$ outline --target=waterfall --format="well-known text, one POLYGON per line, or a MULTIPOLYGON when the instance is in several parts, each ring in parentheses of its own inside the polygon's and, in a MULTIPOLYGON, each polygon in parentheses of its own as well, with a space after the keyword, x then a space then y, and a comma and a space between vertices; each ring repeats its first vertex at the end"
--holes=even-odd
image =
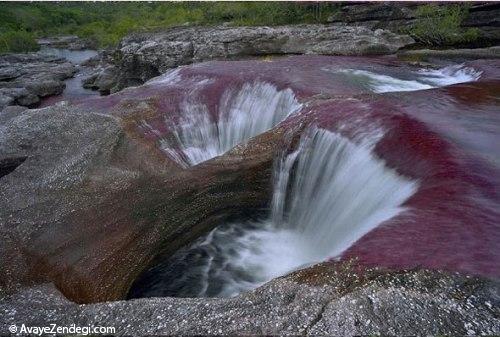
POLYGON ((177 125, 173 127, 173 138, 161 140, 161 146, 172 158, 185 167, 191 166, 222 154, 237 145, 246 141, 255 136, 268 130, 283 120, 301 107, 291 89, 279 90, 271 84, 258 82, 244 84, 239 91, 227 90, 220 99, 216 120, 213 121, 206 105, 202 104, 191 98, 181 105, 182 117, 177 125))
POLYGON ((318 257, 337 256, 362 236, 382 222, 398 214, 401 210, 400 206, 415 190, 416 184, 407 180, 385 166, 384 162, 371 153, 374 145, 370 140, 356 144, 338 134, 322 129, 312 128, 302 137, 298 151, 285 157, 278 166, 277 180, 274 194, 271 220, 279 227, 298 232, 303 240, 308 240, 313 246, 318 257), (292 166, 295 166, 293 177, 289 182, 292 166))
POLYGON ((363 235, 385 221, 403 211, 401 205, 417 190, 417 183, 400 176, 372 153, 374 142, 366 140, 355 143, 337 133, 313 127, 302 135, 296 151, 282 156, 275 165, 275 176, 271 215, 266 221, 222 224, 189 247, 184 248, 149 272, 152 276, 148 284, 131 296, 228 297, 252 289, 275 277, 285 274, 302 266, 338 256, 363 235))

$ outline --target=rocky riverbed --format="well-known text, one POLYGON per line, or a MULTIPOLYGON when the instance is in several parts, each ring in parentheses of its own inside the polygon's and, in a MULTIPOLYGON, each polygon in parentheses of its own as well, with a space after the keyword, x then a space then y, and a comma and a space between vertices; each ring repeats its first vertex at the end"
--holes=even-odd
POLYGON ((1 332, 13 325, 43 326, 49 321, 62 326, 100 326, 115 327, 118 334, 139 336, 146 335, 315 335, 342 336, 363 335, 495 335, 500 330, 499 307, 499 283, 491 281, 426 271, 407 271, 403 273, 385 272, 373 270, 360 272, 347 267, 323 264, 270 282, 252 293, 229 299, 154 298, 83 305, 77 305, 69 301, 50 285, 45 285, 29 288, 0 300, 0 308, 4 313, 0 325, 1 332))
MULTIPOLYGON (((95 71, 84 82, 85 86, 110 95, 63 101, 31 110, 44 96, 62 93, 64 81, 76 73, 76 66, 57 57, 35 54, 2 56, 3 109, 0 114, 0 258, 8 263, 0 263, 0 334, 13 325, 42 326, 48 322, 60 325, 113 326, 123 335, 169 334, 442 335, 500 334, 499 205, 500 174, 498 97, 500 82, 498 46, 456 57, 429 53, 425 63, 401 61, 393 54, 414 43, 410 37, 386 30, 336 23, 332 25, 306 25, 286 27, 180 27, 165 32, 134 34, 124 39, 116 51, 101 53, 84 64, 95 71), (208 286, 227 282, 229 272, 243 279, 243 269, 223 269, 248 255, 257 256, 250 270, 259 271, 270 261, 287 261, 278 249, 283 228, 300 237, 299 244, 284 253, 298 259, 282 272, 231 298, 191 298, 167 297, 126 300, 135 283, 160 276, 165 262, 181 249, 190 253, 194 242, 209 242, 217 228, 233 228, 232 242, 273 243, 251 246, 242 257, 230 248, 225 256, 218 245, 209 246, 208 286), (333 243, 327 253, 315 254, 325 241, 333 243), (246 236, 249 222, 259 231, 246 236), (255 241, 255 233, 271 239, 255 241)), ((78 46, 77 40, 67 38, 66 42, 78 46)), ((409 59, 417 52, 403 51, 409 59)))
POLYGON ((64 80, 72 77, 77 71, 74 65, 60 57, 36 53, 30 54, 16 54, 0 56, 0 108, 10 105, 19 105, 31 107, 36 106, 40 101, 44 97, 61 94, 65 87, 64 80))

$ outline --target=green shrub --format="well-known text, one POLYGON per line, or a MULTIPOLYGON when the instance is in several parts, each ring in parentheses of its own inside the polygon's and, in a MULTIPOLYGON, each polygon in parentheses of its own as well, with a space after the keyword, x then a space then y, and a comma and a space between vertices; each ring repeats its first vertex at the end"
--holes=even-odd
MULTIPOLYGON (((16 31, 31 34, 36 37, 72 34, 94 41, 97 46, 104 47, 116 45, 121 38, 133 31, 159 29, 188 23, 194 25, 213 25, 228 22, 234 25, 274 25, 324 22, 340 5, 330 3, 270 2, 266 1, 260 2, 66 2, 0 2, 2 9, 0 13, 0 32, 16 31)), ((4 43, 0 48, 6 48, 4 43)))
POLYGON ((417 41, 424 44, 432 46, 447 46, 473 42, 480 37, 479 30, 472 28, 465 30, 459 27, 468 14, 468 7, 463 5, 440 6, 433 4, 428 4, 418 7, 416 12, 417 22, 412 26, 408 32, 417 41))
POLYGON ((0 53, 15 52, 17 53, 22 52, 26 52, 35 51, 39 50, 39 46, 34 38, 33 34, 21 30, 19 31, 8 31, 0 34, 0 53))

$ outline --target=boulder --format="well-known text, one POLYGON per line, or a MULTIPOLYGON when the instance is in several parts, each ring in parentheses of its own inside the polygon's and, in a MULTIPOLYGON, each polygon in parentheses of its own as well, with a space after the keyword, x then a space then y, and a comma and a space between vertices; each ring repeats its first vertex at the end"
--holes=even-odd
POLYGON ((118 75, 117 67, 113 66, 108 66, 103 69, 95 72, 91 75, 82 81, 82 87, 94 90, 98 90, 101 94, 105 95, 109 94, 113 88, 115 84, 115 79, 118 75))
POLYGON ((16 104, 31 107, 36 106, 43 97, 60 94, 64 90, 65 86, 64 80, 73 76, 77 70, 75 66, 68 62, 56 57, 39 53, 31 53, 29 54, 9 54, 0 56, 0 109, 8 105, 16 104))

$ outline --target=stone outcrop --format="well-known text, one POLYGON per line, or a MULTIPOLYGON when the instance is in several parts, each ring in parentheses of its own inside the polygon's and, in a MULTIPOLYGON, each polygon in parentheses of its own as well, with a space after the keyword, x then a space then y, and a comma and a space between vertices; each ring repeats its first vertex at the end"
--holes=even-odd
POLYGON ((0 265, 1 287, 5 289, 43 280, 54 282, 66 296, 81 303, 123 298, 130 285, 158 251, 168 249, 174 251, 227 217, 264 207, 269 200, 271 168, 279 134, 262 135, 257 147, 250 144, 245 148, 187 171, 183 170, 155 147, 155 143, 142 139, 134 130, 141 117, 152 113, 155 108, 146 103, 129 104, 117 107, 120 117, 73 106, 59 105, 37 110, 26 110, 22 113, 14 109, 8 109, 0 115, 0 170, 3 175, 0 180, 0 255, 5 262, 0 265))
POLYGON ((495 47, 468 49, 457 49, 435 50, 428 49, 406 50, 397 53, 400 58, 412 60, 425 61, 435 59, 446 59, 458 61, 472 59, 496 59, 500 58, 500 45, 495 47))
POLYGON ((410 37, 383 30, 373 30, 362 27, 357 27, 341 25, 292 25, 294 26, 268 27, 183 27, 175 28, 162 32, 133 34, 125 38, 121 42, 116 55, 116 85, 111 91, 116 91, 126 87, 142 84, 147 80, 177 66, 214 59, 248 58, 257 56, 295 54, 348 55, 373 55, 390 54, 414 42, 410 37))
POLYGON ((109 94, 115 85, 115 79, 119 76, 117 67, 111 65, 107 65, 95 71, 81 82, 84 88, 95 90, 98 90, 100 94, 105 95, 109 94))
POLYGON ((59 36, 43 38, 37 40, 38 44, 43 47, 58 48, 73 50, 92 49, 92 45, 89 41, 82 39, 77 36, 73 35, 67 35, 63 36, 59 36))
POLYGON ((56 322, 60 326, 106 326, 115 328, 115 334, 139 336, 148 335, 324 335, 333 336, 374 335, 494 335, 500 332, 499 306, 500 284, 494 281, 426 271, 409 271, 402 273, 386 272, 375 270, 359 272, 325 263, 272 281, 258 289, 247 294, 227 299, 154 298, 80 306, 68 301, 49 284, 28 289, 17 294, 0 299, 0 332, 7 332, 9 327, 14 324, 20 329, 22 323, 28 326, 44 326, 49 322, 56 322))
POLYGON ((74 65, 60 58, 39 53, 33 53, 29 54, 13 54, 0 56, 0 110, 4 107, 10 105, 19 105, 31 107, 36 106, 43 97, 60 94, 65 88, 64 80, 73 76, 77 70, 74 65))
MULTIPOLYGON (((343 5, 338 12, 331 16, 328 21, 332 23, 346 23, 352 25, 357 25, 367 27, 373 29, 386 29, 396 33, 400 33, 417 21, 417 11, 418 7, 423 5, 422 3, 412 2, 387 2, 369 3, 357 2, 343 5)), ((477 28, 480 32, 482 43, 488 46, 497 45, 500 41, 500 4, 492 2, 469 3, 467 16, 461 24, 461 28, 477 28)), ((442 6, 450 6, 443 3, 442 6)))

